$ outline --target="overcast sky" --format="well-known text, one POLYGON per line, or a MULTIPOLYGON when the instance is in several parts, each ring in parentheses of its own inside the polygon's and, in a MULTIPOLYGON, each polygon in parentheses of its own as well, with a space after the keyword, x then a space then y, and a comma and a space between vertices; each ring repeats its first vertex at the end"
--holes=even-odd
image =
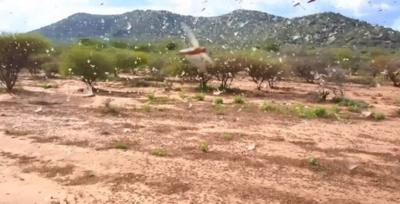
POLYGON ((288 17, 301 16, 326 11, 340 12, 344 15, 364 20, 374 24, 378 24, 393 28, 400 31, 400 0, 317 0, 313 3, 307 4, 307 0, 0 0, 0 31, 13 32, 21 32, 28 31, 42 27, 58 21, 71 15, 78 12, 84 12, 96 14, 118 14, 138 9, 145 9, 168 10, 176 13, 200 16, 213 16, 227 13, 236 9, 247 9, 258 10, 281 16, 288 17), (294 2, 302 2, 302 6, 293 7, 294 2))

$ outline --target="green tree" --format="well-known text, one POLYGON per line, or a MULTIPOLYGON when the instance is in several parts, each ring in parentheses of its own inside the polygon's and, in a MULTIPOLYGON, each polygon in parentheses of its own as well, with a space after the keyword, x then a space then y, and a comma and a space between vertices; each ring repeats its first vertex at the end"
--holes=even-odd
POLYGON ((118 51, 115 55, 115 59, 116 71, 114 72, 117 77, 117 75, 119 70, 125 71, 129 70, 133 73, 135 69, 143 65, 148 64, 149 58, 147 54, 142 52, 124 51, 126 50, 122 51, 118 51))
POLYGON ((29 60, 30 56, 37 54, 44 53, 50 46, 49 42, 41 36, 33 35, 21 34, 16 35, 6 35, 0 36, 0 81, 2 85, 4 85, 9 93, 15 85, 18 78, 18 74, 22 68, 26 68, 29 64, 29 60))
POLYGON ((73 47, 65 53, 62 56, 61 70, 60 71, 62 75, 75 75, 81 77, 82 81, 86 83, 92 90, 93 92, 97 91, 93 84, 98 80, 106 79, 109 74, 113 72, 114 65, 112 57, 105 52, 97 51, 92 48, 84 47, 73 47))

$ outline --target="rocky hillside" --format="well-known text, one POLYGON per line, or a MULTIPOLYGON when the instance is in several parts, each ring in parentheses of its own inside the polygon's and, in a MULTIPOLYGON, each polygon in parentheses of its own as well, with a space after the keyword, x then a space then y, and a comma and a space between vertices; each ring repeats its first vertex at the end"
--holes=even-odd
POLYGON ((119 15, 95 15, 83 13, 78 13, 51 25, 39 29, 31 32, 38 32, 55 41, 69 42, 81 38, 93 37, 106 39, 119 38, 126 38, 134 40, 149 41, 167 38, 178 38, 183 36, 180 26, 182 21, 192 27, 201 40, 213 43, 249 43, 254 44, 261 43, 267 40, 293 44, 304 44, 318 46, 333 45, 340 46, 344 45, 357 46, 376 46, 395 47, 400 45, 400 33, 392 29, 373 25, 334 13, 323 13, 290 19, 277 16, 257 11, 243 10, 237 10, 225 15, 214 17, 198 17, 179 15, 166 11, 137 10, 119 15))

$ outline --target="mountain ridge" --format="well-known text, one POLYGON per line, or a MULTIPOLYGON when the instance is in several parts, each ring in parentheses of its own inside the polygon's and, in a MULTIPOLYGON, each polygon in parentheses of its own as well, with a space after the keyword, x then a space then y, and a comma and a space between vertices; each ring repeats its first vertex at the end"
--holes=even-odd
POLYGON ((210 17, 199 17, 188 15, 182 15, 164 10, 135 10, 121 14, 113 15, 104 15, 84 13, 76 13, 60 21, 31 32, 39 33, 55 41, 71 42, 80 38, 127 38, 140 41, 150 41, 168 38, 181 38, 183 34, 180 27, 181 23, 189 24, 201 40, 220 43, 261 43, 267 40, 272 40, 282 43, 322 46, 332 45, 343 46, 376 46, 395 47, 400 45, 400 32, 393 29, 371 24, 365 21, 351 18, 338 13, 326 12, 308 15, 301 17, 287 18, 260 11, 239 9, 223 15, 210 17))

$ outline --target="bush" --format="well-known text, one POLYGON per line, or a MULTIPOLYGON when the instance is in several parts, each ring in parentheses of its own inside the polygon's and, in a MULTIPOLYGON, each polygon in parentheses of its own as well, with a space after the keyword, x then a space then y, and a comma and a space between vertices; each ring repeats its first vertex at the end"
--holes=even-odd
POLYGON ((178 76, 179 76, 185 80, 194 81, 198 81, 199 83, 200 90, 204 90, 203 91, 207 90, 208 86, 207 87, 208 82, 212 79, 212 76, 206 73, 199 72, 197 67, 194 66, 190 63, 184 58, 179 58, 175 57, 177 58, 172 58, 167 66, 167 71, 169 75, 178 76))
POLYGON ((290 65, 294 74, 309 83, 314 83, 316 73, 321 74, 327 74, 326 68, 330 67, 333 63, 329 56, 296 56, 298 57, 293 57, 289 62, 290 65))
POLYGON ((39 71, 42 67, 43 64, 49 63, 53 61, 55 61, 53 57, 47 54, 38 54, 36 55, 31 55, 29 58, 28 62, 28 66, 27 67, 31 75, 35 75, 39 73, 39 71))
POLYGON ((360 100, 354 100, 341 97, 343 98, 334 98, 333 101, 341 106, 345 106, 348 107, 349 111, 353 112, 357 112, 359 113, 368 108, 369 106, 369 104, 364 101, 360 100))
POLYGON ((293 105, 285 105, 277 104, 269 102, 264 102, 261 106, 261 110, 265 112, 275 113, 279 114, 296 116, 300 118, 312 119, 317 118, 329 118, 336 119, 340 118, 339 116, 340 110, 336 110, 336 109, 328 111, 326 108, 320 107, 311 107, 305 106, 301 104, 293 105))
POLYGON ((209 144, 207 143, 201 143, 200 146, 200 150, 205 153, 209 152, 209 144))
POLYGON ((205 99, 205 94, 201 93, 197 93, 194 98, 199 101, 204 101, 205 99))
POLYGON ((80 76, 83 82, 84 82, 95 92, 94 84, 97 80, 106 79, 109 73, 113 72, 114 65, 112 59, 109 55, 103 52, 94 50, 91 48, 77 47, 73 47, 62 56, 61 75, 67 75, 71 74, 73 75, 80 76))
POLYGON ((223 105, 224 103, 223 99, 221 98, 217 98, 215 99, 214 100, 214 105, 223 105))
POLYGON ((174 42, 169 42, 168 44, 167 42, 166 49, 171 51, 173 50, 176 50, 178 47, 178 45, 174 42))
POLYGON ((148 55, 145 53, 140 52, 122 51, 118 51, 115 55, 115 63, 116 69, 114 73, 117 77, 119 71, 121 70, 126 72, 127 70, 131 71, 131 73, 134 73, 134 70, 139 67, 148 63, 149 59, 148 55))
POLYGON ((392 82, 395 87, 400 87, 400 60, 395 57, 396 56, 386 55, 380 55, 382 56, 377 56, 372 60, 371 65, 376 71, 377 72, 381 72, 385 73, 385 77, 392 81, 392 82))
POLYGON ((387 77, 390 79, 395 87, 400 87, 400 59, 398 60, 394 60, 392 61, 387 65, 386 72, 387 77))
POLYGON ((323 74, 315 73, 314 78, 315 76, 314 82, 318 84, 318 88, 319 100, 322 101, 326 101, 328 96, 332 94, 334 94, 334 98, 340 98, 344 96, 344 90, 343 85, 346 79, 346 74, 344 70, 339 67, 331 67, 325 69, 326 74, 323 74))
POLYGON ((214 66, 212 66, 208 69, 208 73, 212 75, 214 77, 221 82, 220 87, 220 89, 228 89, 232 83, 236 75, 241 71, 243 71, 246 65, 246 59, 240 56, 235 56, 227 57, 223 56, 225 57, 216 58, 214 66))
POLYGON ((244 104, 245 102, 244 98, 241 96, 235 96, 234 99, 234 103, 239 104, 244 104))
POLYGON ((41 68, 44 72, 46 77, 49 78, 54 78, 57 73, 59 73, 59 66, 58 62, 54 61, 53 62, 49 62, 42 65, 41 68))
POLYGON ((248 74, 251 78, 257 85, 257 89, 261 91, 262 85, 267 81, 270 88, 274 88, 277 81, 279 81, 283 72, 283 64, 277 59, 271 59, 266 61, 262 59, 248 59, 246 63, 246 70, 248 74))
POLYGON ((0 81, 2 85, 4 85, 9 93, 13 88, 18 78, 18 74, 22 68, 27 67, 29 63, 29 58, 33 55, 43 53, 49 47, 49 43, 43 38, 39 36, 28 35, 24 34, 17 35, 6 35, 0 36, 0 81))
POLYGON ((359 52, 356 51, 349 48, 333 48, 329 50, 330 52, 334 57, 334 58, 343 69, 351 71, 351 73, 355 74, 360 69, 362 64, 362 60, 359 52))
POLYGON ((156 149, 152 151, 151 150, 151 154, 154 156, 159 157, 166 157, 168 156, 168 152, 164 149, 156 149))
POLYGON ((385 120, 386 119, 386 115, 384 113, 374 112, 373 112, 371 116, 374 120, 379 121, 385 120))
POLYGON ((166 56, 156 55, 152 55, 148 63, 148 70, 154 79, 161 81, 163 81, 165 77, 165 73, 166 75, 168 73, 168 69, 167 71, 164 70, 166 66, 167 68, 168 63, 168 59, 166 59, 166 56))

